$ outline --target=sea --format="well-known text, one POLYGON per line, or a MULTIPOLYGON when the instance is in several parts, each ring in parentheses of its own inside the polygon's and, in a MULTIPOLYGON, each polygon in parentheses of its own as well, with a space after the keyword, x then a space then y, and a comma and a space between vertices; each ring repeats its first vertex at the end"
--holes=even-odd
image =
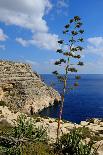
MULTIPOLYGON (((65 120, 71 121, 75 123, 79 123, 82 121, 84 121, 91 118, 103 118, 103 75, 85 74, 84 75, 80 75, 80 80, 78 80, 79 86, 74 88, 74 89, 68 90, 65 96, 65 100, 63 110, 62 118, 65 120)), ((58 81, 55 76, 46 74, 44 76, 42 73, 41 77, 47 85, 52 86, 61 93, 62 89, 62 84, 59 82, 58 81)), ((40 114, 43 116, 48 116, 53 118, 57 118, 58 116, 60 105, 56 105, 49 108, 43 110, 40 114)), ((70 75, 68 78, 68 88, 72 87, 72 86, 75 82, 75 75, 70 75)))

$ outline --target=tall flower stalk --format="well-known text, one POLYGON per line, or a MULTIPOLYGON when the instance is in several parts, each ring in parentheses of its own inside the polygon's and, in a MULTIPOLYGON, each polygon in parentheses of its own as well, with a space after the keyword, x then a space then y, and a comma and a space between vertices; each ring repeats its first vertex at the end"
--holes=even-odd
MULTIPOLYGON (((64 103, 65 97, 66 92, 72 88, 74 86, 78 86, 78 82, 75 81, 71 88, 70 84, 68 87, 68 79, 70 74, 72 73, 76 73, 78 71, 78 67, 76 66, 83 66, 84 64, 81 60, 80 62, 82 51, 83 51, 83 47, 81 45, 84 41, 83 36, 84 30, 82 28, 83 23, 81 22, 81 18, 78 16, 74 16, 74 18, 70 19, 68 23, 65 25, 63 33, 65 35, 65 39, 61 40, 58 41, 59 47, 56 52, 60 54, 61 55, 60 59, 55 62, 56 67, 57 66, 60 66, 62 68, 63 72, 62 74, 57 70, 53 72, 53 73, 62 84, 61 100, 60 108, 59 113, 58 121, 57 134, 57 141, 59 140, 60 130, 60 124, 62 117, 64 103)), ((76 76, 75 74, 75 78, 76 80, 80 79, 80 76, 76 76)))

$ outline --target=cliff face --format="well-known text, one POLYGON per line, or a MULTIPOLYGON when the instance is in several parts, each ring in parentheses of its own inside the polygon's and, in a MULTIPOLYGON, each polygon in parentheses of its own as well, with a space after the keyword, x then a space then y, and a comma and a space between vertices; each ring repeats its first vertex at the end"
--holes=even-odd
POLYGON ((10 107, 11 109, 15 110, 19 110, 26 113, 34 113, 40 111, 44 108, 50 106, 48 105, 53 105, 55 100, 58 101, 60 100, 60 96, 57 91, 52 88, 47 86, 44 82, 42 82, 39 76, 40 75, 38 75, 32 71, 31 67, 29 64, 19 63, 8 61, 2 61, 1 59, 0 64, 0 101, 5 101, 6 105, 10 107))

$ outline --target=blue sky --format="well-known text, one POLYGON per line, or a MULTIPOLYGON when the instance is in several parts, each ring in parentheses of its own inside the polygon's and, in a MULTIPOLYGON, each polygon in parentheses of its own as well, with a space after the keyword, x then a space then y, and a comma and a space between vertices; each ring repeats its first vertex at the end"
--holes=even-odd
POLYGON ((28 0, 0 0, 0 59, 19 61, 30 63, 32 65, 33 69, 40 73, 51 73, 55 68, 53 63, 58 57, 57 53, 55 52, 57 47, 57 43, 56 42, 62 35, 63 26, 67 23, 69 19, 76 15, 81 17, 84 24, 85 35, 84 33, 85 42, 84 44, 85 50, 83 54, 83 58, 82 58, 85 63, 84 67, 78 71, 80 73, 91 74, 103 74, 103 0, 28 0))

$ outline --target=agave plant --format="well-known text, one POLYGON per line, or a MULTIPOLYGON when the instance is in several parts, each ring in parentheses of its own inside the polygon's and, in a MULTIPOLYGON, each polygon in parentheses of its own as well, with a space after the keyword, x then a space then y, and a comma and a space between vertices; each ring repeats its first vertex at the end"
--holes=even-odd
MULTIPOLYGON (((81 44, 84 40, 82 36, 84 32, 85 31, 81 28, 83 24, 81 21, 81 18, 78 16, 73 17, 75 18, 70 19, 68 23, 65 26, 65 30, 63 30, 63 34, 65 35, 65 39, 62 39, 58 41, 59 46, 60 48, 55 51, 61 55, 61 58, 55 62, 55 65, 60 66, 62 68, 63 72, 62 74, 57 71, 59 70, 54 71, 53 73, 62 84, 61 100, 61 104, 60 108, 58 121, 57 136, 57 140, 59 139, 60 131, 60 122, 62 115, 64 103, 65 97, 65 93, 66 95, 67 90, 71 90, 72 87, 70 86, 71 85, 67 86, 68 79, 68 75, 70 75, 72 73, 77 73, 78 69, 77 65, 78 66, 83 66, 84 64, 81 60, 80 62, 82 52, 83 50, 83 46, 82 48, 81 44)), ((78 86, 78 85, 77 81, 72 85, 74 86, 78 86)), ((79 80, 81 78, 77 76, 76 75, 76 80, 79 80)))
POLYGON ((59 143, 56 143, 55 146, 55 151, 57 154, 66 155, 96 155, 97 151, 98 150, 94 150, 94 152, 92 148, 94 143, 91 141, 87 144, 83 143, 82 135, 80 131, 80 130, 74 128, 70 133, 62 135, 60 139, 59 138, 59 143))
POLYGON ((36 127, 34 123, 33 123, 31 118, 29 119, 27 119, 25 115, 20 115, 17 121, 17 126, 15 126, 14 131, 14 137, 19 139, 22 138, 27 138, 32 140, 36 142, 37 141, 45 141, 47 140, 47 136, 46 129, 41 126, 40 127, 36 127))

